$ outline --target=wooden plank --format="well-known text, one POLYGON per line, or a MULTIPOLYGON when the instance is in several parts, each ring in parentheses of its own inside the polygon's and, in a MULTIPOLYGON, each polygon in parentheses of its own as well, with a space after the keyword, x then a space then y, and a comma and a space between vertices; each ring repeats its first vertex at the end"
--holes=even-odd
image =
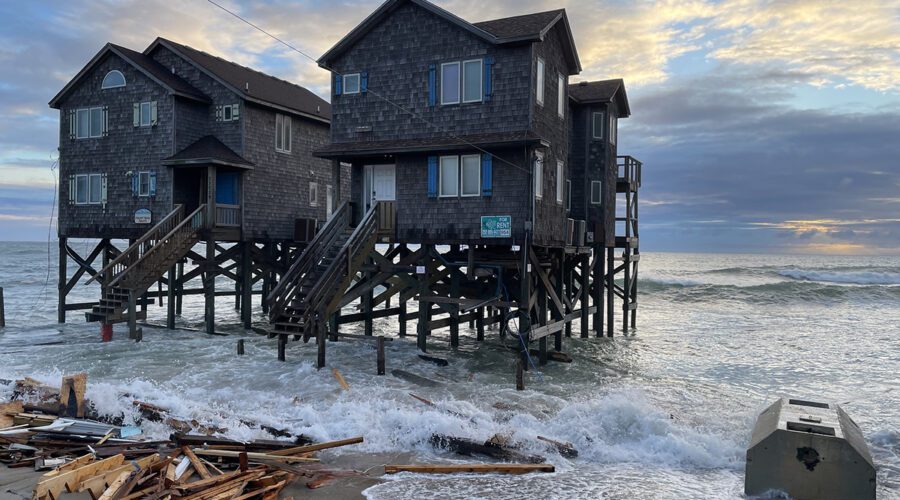
POLYGON ((124 462, 124 456, 119 454, 100 461, 90 463, 84 466, 59 475, 38 483, 35 488, 34 493, 34 499, 44 498, 50 496, 56 498, 64 491, 75 491, 77 487, 84 479, 109 470, 119 466, 124 462))
POLYGON ((276 451, 269 453, 269 455, 278 456, 289 456, 312 452, 321 450, 355 444, 363 443, 365 439, 361 436, 341 440, 319 443, 276 451))
POLYGON ((22 401, 13 401, 0 404, 0 430, 14 425, 14 416, 24 411, 24 406, 22 401))
POLYGON ((89 491, 93 498, 98 498, 107 487, 110 484, 118 478, 123 472, 129 473, 135 470, 135 463, 142 469, 148 467, 160 458, 159 454, 155 454, 150 456, 142 458, 134 462, 122 465, 106 472, 83 480, 78 486, 77 492, 89 491))
POLYGON ((555 467, 550 464, 456 464, 426 465, 402 465, 390 464, 384 466, 385 474, 392 474, 401 472, 424 473, 490 473, 513 474, 524 474, 534 472, 541 472, 550 473, 555 472, 555 467))
POLYGON ((43 475, 41 481, 45 479, 54 477, 62 473, 67 472, 87 464, 94 460, 94 454, 89 453, 78 457, 72 461, 61 466, 43 475))
POLYGON ((208 479, 212 477, 206 466, 203 464, 191 448, 187 446, 182 446, 182 452, 191 462, 194 468, 198 473, 202 479, 208 479))
POLYGON ((333 368, 332 371, 333 375, 343 389, 349 391, 350 387, 345 380, 337 368, 333 368))
POLYGON ((121 472, 118 476, 109 486, 104 492, 97 500, 112 500, 118 490, 128 481, 131 476, 132 472, 121 472))
POLYGON ((198 449, 193 452, 200 456, 211 456, 220 457, 239 458, 241 453, 245 453, 251 461, 255 459, 281 461, 290 463, 293 462, 319 462, 319 460, 314 458, 291 456, 283 456, 263 453, 249 452, 242 452, 230 450, 210 450, 198 449))

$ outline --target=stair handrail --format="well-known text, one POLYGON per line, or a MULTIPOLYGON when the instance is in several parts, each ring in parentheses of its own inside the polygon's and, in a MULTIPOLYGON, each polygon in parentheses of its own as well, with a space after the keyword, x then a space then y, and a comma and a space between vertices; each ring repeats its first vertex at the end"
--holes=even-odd
POLYGON ((131 270, 138 269, 140 264, 148 260, 148 257, 154 255, 154 251, 163 246, 163 242, 169 241, 186 227, 189 223, 192 229, 197 230, 204 227, 203 221, 198 225, 194 227, 193 220, 198 216, 202 219, 206 209, 207 204, 201 204, 197 209, 183 219, 163 237, 158 239, 156 243, 148 250, 141 255, 137 261, 132 263, 121 273, 116 276, 109 282, 107 286, 114 286, 121 282, 129 273, 131 270))
POLYGON ((283 310, 285 305, 295 296, 303 277, 314 262, 318 262, 329 246, 321 244, 326 241, 330 242, 340 229, 347 227, 349 220, 349 201, 344 201, 332 215, 326 223, 315 235, 312 241, 308 244, 299 257, 292 264, 269 294, 265 299, 270 305, 270 317, 277 317, 283 310))
POLYGON ((344 278, 344 274, 339 270, 346 269, 349 276, 354 256, 362 246, 363 242, 375 235, 378 229, 375 215, 378 208, 377 202, 368 211, 339 251, 337 256, 330 264, 326 270, 313 286, 307 298, 309 306, 303 313, 303 323, 308 324, 311 315, 318 312, 325 298, 324 291, 334 292, 339 280, 344 278))
POLYGON ((141 247, 155 235, 161 232, 162 227, 183 214, 184 206, 179 204, 167 215, 125 250, 120 253, 116 258, 91 277, 85 284, 88 284, 94 281, 99 277, 103 277, 115 267, 135 255, 139 258, 141 254, 141 247))

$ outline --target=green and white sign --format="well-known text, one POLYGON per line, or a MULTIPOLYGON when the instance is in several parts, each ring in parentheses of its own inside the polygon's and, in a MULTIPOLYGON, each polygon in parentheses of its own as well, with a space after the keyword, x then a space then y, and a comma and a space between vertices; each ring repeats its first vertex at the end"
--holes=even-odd
POLYGON ((511 216, 481 216, 481 238, 511 238, 511 216))

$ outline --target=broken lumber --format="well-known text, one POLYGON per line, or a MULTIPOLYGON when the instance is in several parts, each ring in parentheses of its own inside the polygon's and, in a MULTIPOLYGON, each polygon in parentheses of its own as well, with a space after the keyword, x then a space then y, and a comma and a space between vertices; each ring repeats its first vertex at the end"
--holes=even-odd
POLYGON ((198 473, 202 479, 208 479, 212 477, 212 476, 204 464, 200 460, 191 448, 187 446, 182 446, 182 452, 190 461, 194 468, 198 473))
MULTIPOLYGON (((573 358, 568 354, 563 352, 555 351, 547 351, 547 359, 551 361, 566 363, 573 363, 573 358)), ((530 349, 530 355, 534 357, 540 356, 540 351, 537 349, 530 349)))
POLYGON ((566 458, 574 458, 578 457, 578 452, 571 443, 566 443, 555 440, 545 437, 541 436, 537 436, 537 439, 545 442, 549 444, 562 456, 566 458))
POLYGON ((555 472, 555 467, 550 464, 444 464, 440 465, 384 465, 385 474, 392 474, 402 472, 425 473, 490 473, 513 474, 522 474, 534 472, 541 472, 550 473, 555 472))
POLYGON ((333 368, 332 371, 333 375, 343 389, 349 391, 351 387, 349 386, 340 372, 337 368, 333 368))
POLYGON ((194 453, 199 456, 211 456, 220 457, 239 458, 242 453, 246 453, 248 459, 252 461, 255 459, 259 459, 288 462, 319 462, 319 460, 314 458, 291 456, 275 455, 263 453, 247 452, 242 452, 227 450, 195 449, 194 453))
POLYGON ((391 371, 393 376, 424 387, 439 387, 441 384, 433 380, 399 369, 395 369, 391 371))
POLYGON ((278 456, 291 456, 303 453, 307 453, 321 450, 355 444, 363 443, 365 439, 361 436, 351 438, 302 446, 280 450, 269 453, 269 455, 278 456))
POLYGON ((73 375, 63 376, 59 396, 59 403, 58 416, 84 418, 85 414, 85 394, 87 383, 87 373, 79 373, 73 375))
POLYGON ((449 365, 448 359, 439 358, 422 354, 419 354, 418 357, 423 360, 433 363, 438 366, 445 367, 449 365))
POLYGON ((509 462, 532 463, 541 463, 545 462, 546 458, 536 455, 526 455, 489 441, 482 443, 472 440, 464 438, 435 434, 430 437, 430 442, 434 447, 441 448, 463 455, 484 455, 495 459, 509 462))

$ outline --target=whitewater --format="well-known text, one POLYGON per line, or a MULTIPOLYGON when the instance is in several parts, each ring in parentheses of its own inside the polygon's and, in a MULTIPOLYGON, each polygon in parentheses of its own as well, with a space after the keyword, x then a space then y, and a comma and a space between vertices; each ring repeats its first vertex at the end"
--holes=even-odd
MULTIPOLYGON (((127 423, 139 418, 130 401, 138 399, 170 408, 175 415, 224 428, 224 435, 238 439, 271 438, 248 420, 325 440, 364 435, 365 444, 328 453, 404 457, 419 462, 471 461, 433 449, 427 439, 435 432, 483 440, 500 433, 530 453, 541 453, 558 468, 555 474, 520 476, 428 476, 399 474, 363 492, 369 498, 660 498, 742 498, 744 454, 757 414, 778 397, 787 396, 840 403, 862 428, 878 468, 878 498, 900 498, 900 258, 642 253, 637 330, 611 339, 578 339, 578 322, 563 347, 575 360, 570 364, 552 363, 526 374, 526 391, 515 391, 513 354, 492 329, 481 344, 463 324, 460 349, 451 351, 446 330, 429 337, 429 354, 450 360, 445 368, 418 359, 414 338, 397 339, 394 319, 375 320, 375 334, 396 337, 386 347, 388 376, 376 377, 373 343, 346 341, 329 344, 328 366, 340 369, 352 390, 342 391, 329 370, 316 371, 314 345, 290 342, 285 363, 276 362, 276 342, 242 329, 231 296, 217 299, 217 328, 229 335, 212 337, 192 330, 202 325, 202 298, 186 297, 178 331, 144 327, 143 343, 132 343, 119 325, 112 343, 101 344, 98 324, 86 324, 78 312, 69 313, 67 324, 56 324, 56 269, 55 245, 43 243, 0 243, 0 286, 5 288, 7 327, 0 331, 0 380, 30 376, 57 386, 62 374, 85 371, 90 375, 87 395, 102 414, 122 415, 127 423), (568 460, 540 446, 537 435, 573 443, 580 455, 568 460), (397 367, 440 382, 438 387, 421 387, 389 375, 397 367), (235 356, 236 340, 245 339, 246 356, 235 356), (427 407, 409 396, 411 392, 437 403, 427 407)), ((97 288, 77 285, 69 301, 96 301, 97 288)), ((157 423, 141 422, 147 436, 166 437, 170 430, 157 423)), ((165 307, 149 307, 149 322, 164 323, 165 307)), ((254 323, 264 327, 267 319, 255 308, 254 323)), ((9 386, 0 384, 0 401, 9 396, 9 386)))

